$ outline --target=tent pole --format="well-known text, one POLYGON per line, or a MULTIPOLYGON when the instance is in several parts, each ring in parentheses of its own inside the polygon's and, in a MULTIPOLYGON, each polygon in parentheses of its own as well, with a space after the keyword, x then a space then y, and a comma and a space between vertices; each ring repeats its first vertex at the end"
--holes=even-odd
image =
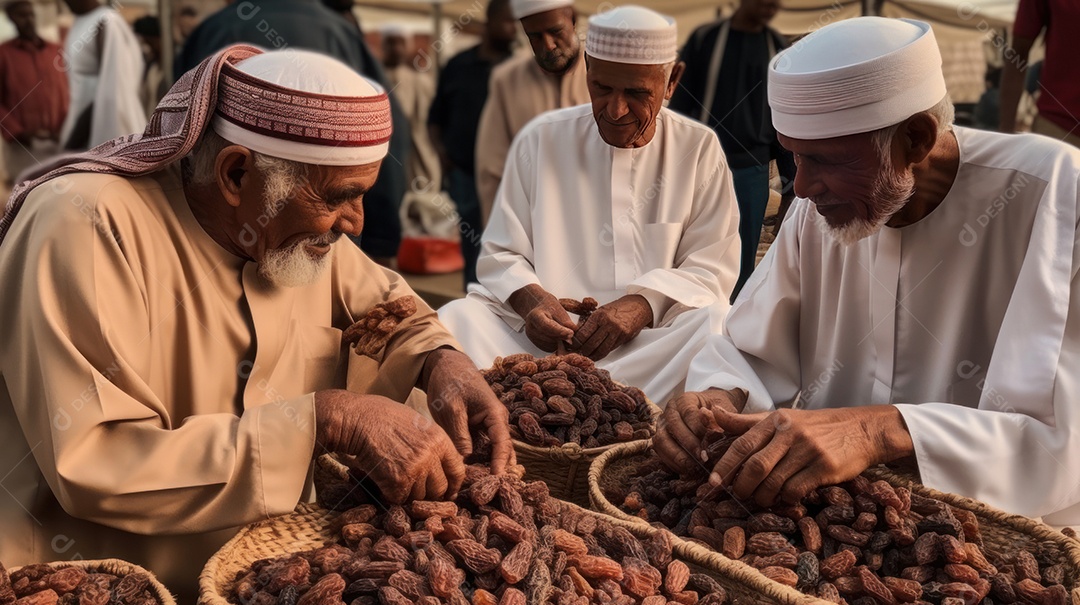
POLYGON ((173 67, 174 61, 173 12, 172 0, 158 0, 158 15, 161 32, 161 50, 160 65, 165 86, 170 89, 174 81, 173 67))
POLYGON ((433 45, 435 65, 434 66, 434 74, 437 82, 441 72, 442 36, 442 23, 443 11, 441 2, 433 1, 433 33, 433 45))

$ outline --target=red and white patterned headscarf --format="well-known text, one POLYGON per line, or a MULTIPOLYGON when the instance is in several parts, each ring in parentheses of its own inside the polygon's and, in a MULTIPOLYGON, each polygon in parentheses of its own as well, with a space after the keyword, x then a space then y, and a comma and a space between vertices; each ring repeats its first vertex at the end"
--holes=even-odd
POLYGON ((388 96, 379 86, 333 58, 308 51, 286 50, 265 52, 254 46, 234 45, 221 50, 181 77, 158 105, 144 132, 110 140, 88 151, 56 158, 32 171, 13 190, 0 223, 0 245, 31 190, 45 182, 75 172, 91 172, 136 177, 157 171, 187 156, 210 125, 228 141, 268 155, 306 163, 339 166, 369 164, 386 156, 391 132, 391 114, 388 96))

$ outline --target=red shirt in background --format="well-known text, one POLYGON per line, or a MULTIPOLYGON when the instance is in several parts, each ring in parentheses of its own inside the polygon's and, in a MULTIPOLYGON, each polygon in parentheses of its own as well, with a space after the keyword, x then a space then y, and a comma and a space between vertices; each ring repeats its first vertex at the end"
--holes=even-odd
POLYGON ((65 119, 69 102, 69 86, 61 46, 39 39, 36 43, 18 38, 0 44, 0 136, 9 141, 28 138, 42 130, 52 136, 57 139, 65 119))
POLYGON ((1080 64, 1076 47, 1077 36, 1080 32, 1080 0, 1020 0, 1013 30, 1014 36, 1034 40, 1045 29, 1046 56, 1040 78, 1041 93, 1037 102, 1039 115, 1060 127, 1075 134, 1080 132, 1080 64))

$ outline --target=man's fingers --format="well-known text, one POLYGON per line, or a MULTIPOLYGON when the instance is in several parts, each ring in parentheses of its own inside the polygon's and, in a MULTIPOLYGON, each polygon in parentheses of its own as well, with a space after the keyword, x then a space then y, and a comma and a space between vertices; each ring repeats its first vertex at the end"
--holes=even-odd
POLYGON ((593 314, 575 333, 572 342, 573 349, 580 349, 583 343, 591 337, 597 330, 600 324, 599 315, 593 314))
MULTIPOLYGON (((539 314, 536 319, 536 327, 541 334, 554 342, 571 340, 575 334, 573 328, 562 324, 550 316, 543 314, 539 314)), ((569 319, 567 315, 567 323, 569 319)))
POLYGON ((449 485, 448 481, 442 468, 441 465, 429 471, 425 484, 426 488, 426 498, 429 500, 440 500, 446 495, 449 485))
POLYGON ((770 415, 771 414, 767 412, 752 414, 740 414, 728 411, 722 408, 716 407, 713 410, 714 419, 719 427, 729 434, 734 435, 740 435, 746 433, 770 415))
POLYGON ((748 459, 768 444, 772 437, 774 426, 771 422, 760 422, 751 429, 735 440, 714 467, 710 482, 714 484, 731 485, 733 479, 748 459))
POLYGON ((658 436, 662 433, 671 440, 671 445, 675 447, 671 450, 674 457, 675 451, 684 452, 693 459, 701 449, 701 441, 686 424, 687 418, 682 414, 683 410, 669 406, 665 410, 658 427, 658 436))
POLYGON ((788 479, 780 491, 779 497, 785 502, 792 503, 798 503, 804 498, 813 490, 822 485, 826 484, 821 474, 814 469, 813 465, 804 468, 788 479))
MULTIPOLYGON (((771 471, 760 484, 754 493, 754 499, 762 506, 766 507, 774 505, 790 479, 808 467, 814 461, 806 459, 798 454, 795 448, 788 448, 786 454, 775 465, 771 471)), ((774 439, 773 444, 766 451, 779 443, 774 439)))
POLYGON ((599 361, 603 359, 615 349, 622 344, 621 339, 618 333, 612 332, 594 352, 590 357, 594 361, 599 361))
POLYGON ((465 479, 465 466, 462 457, 454 452, 447 452, 442 458, 442 470, 447 482, 447 487, 444 493, 446 499, 450 499, 455 498, 465 479))
POLYGON ((599 327, 590 335, 586 338, 579 339, 581 343, 577 351, 581 355, 592 358, 593 354, 597 351, 609 335, 608 325, 604 324, 599 327))
POLYGON ((505 473, 508 465, 512 463, 513 451, 512 443, 507 424, 501 418, 497 418, 490 422, 487 428, 487 433, 492 442, 491 468, 493 473, 498 475, 505 473))
POLYGON ((737 498, 745 500, 758 496, 760 488, 787 453, 787 447, 779 442, 774 435, 766 444, 755 453, 746 459, 734 480, 730 484, 737 498))
POLYGON ((670 469, 681 474, 688 474, 701 465, 693 459, 692 454, 674 440, 667 431, 659 430, 653 439, 653 448, 663 463, 670 469))

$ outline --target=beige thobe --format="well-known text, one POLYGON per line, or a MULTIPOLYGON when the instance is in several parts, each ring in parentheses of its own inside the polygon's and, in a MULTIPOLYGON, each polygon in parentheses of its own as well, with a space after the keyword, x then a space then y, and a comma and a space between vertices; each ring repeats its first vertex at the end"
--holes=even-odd
POLYGON ((207 235, 191 213, 175 168, 137 179, 79 173, 48 182, 31 193, 0 250, 0 315, 4 322, 0 344, 0 461, 4 470, 0 500, 0 559, 7 565, 75 558, 119 557, 148 567, 174 591, 191 596, 199 569, 237 526, 291 511, 306 493, 314 445, 313 391, 346 387, 403 401, 416 383, 428 350, 455 344, 431 310, 417 298, 418 312, 398 329, 379 364, 342 348, 341 331, 377 303, 412 292, 399 276, 375 265, 346 237, 335 243, 331 268, 311 287, 275 289, 258 275, 256 264, 231 255, 207 235))
POLYGON ((579 55, 569 70, 561 76, 552 76, 539 67, 531 53, 512 58, 494 69, 489 85, 489 95, 483 110, 477 132, 476 155, 476 170, 477 188, 485 225, 490 216, 503 173, 510 146, 518 132, 531 120, 544 112, 589 103, 583 45, 579 55))

